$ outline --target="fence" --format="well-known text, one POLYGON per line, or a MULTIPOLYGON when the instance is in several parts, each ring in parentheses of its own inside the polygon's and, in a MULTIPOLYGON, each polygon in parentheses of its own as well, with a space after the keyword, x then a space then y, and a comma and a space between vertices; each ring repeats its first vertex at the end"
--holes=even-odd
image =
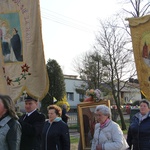
POLYGON ((78 119, 77 115, 79 114, 76 113, 69 113, 67 114, 71 117, 68 119, 68 126, 77 125, 78 123, 78 119))

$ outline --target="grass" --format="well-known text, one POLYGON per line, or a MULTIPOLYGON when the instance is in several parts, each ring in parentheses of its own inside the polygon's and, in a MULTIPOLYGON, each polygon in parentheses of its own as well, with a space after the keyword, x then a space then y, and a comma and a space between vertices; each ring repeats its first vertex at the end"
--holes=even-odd
MULTIPOLYGON (((130 119, 126 119, 128 120, 125 120, 126 128, 127 129, 122 131, 124 132, 122 133, 127 134, 128 128, 130 124, 130 119)), ((117 122, 120 126, 121 128, 121 120, 118 120, 117 122)))
POLYGON ((79 138, 77 137, 70 136, 70 139, 71 143, 78 143, 79 142, 79 138))
MULTIPOLYGON (((79 142, 79 138, 78 137, 70 136, 70 138, 71 144, 78 143, 79 142)), ((78 130, 79 128, 78 124, 73 124, 69 126, 69 129, 74 129, 78 130)))
POLYGON ((74 125, 70 125, 69 128, 70 129, 78 129, 80 127, 76 124, 72 124, 74 125))
POLYGON ((77 150, 78 148, 79 138, 77 137, 70 136, 70 140, 71 144, 70 147, 71 145, 71 150, 77 150))

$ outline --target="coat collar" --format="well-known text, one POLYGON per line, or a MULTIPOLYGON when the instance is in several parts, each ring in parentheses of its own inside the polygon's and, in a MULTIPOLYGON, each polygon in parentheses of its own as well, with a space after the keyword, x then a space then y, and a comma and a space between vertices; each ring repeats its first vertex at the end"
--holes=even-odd
POLYGON ((7 125, 8 121, 12 118, 9 116, 7 116, 1 120, 0 123, 0 127, 3 127, 6 123, 7 125))
MULTIPOLYGON (((139 120, 141 117, 140 112, 139 112, 135 114, 135 118, 136 116, 139 120)), ((150 117, 150 112, 146 114, 144 118, 145 119, 149 117, 150 117)))

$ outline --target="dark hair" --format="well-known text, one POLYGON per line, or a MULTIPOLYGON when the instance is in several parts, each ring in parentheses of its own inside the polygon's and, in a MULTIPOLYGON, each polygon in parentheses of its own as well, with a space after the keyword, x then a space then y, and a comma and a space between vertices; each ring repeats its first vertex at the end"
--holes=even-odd
POLYGON ((11 96, 5 95, 0 95, 0 99, 4 105, 5 109, 7 109, 7 111, 8 115, 15 119, 19 119, 18 118, 15 111, 15 105, 13 101, 10 97, 11 96))
POLYGON ((39 101, 35 98, 28 95, 25 97, 25 101, 37 101, 35 102, 39 101))
POLYGON ((49 105, 47 108, 47 110, 54 109, 56 114, 60 117, 62 114, 62 110, 59 106, 55 105, 49 105))
POLYGON ((18 32, 18 30, 16 28, 12 28, 14 29, 17 34, 18 32))
POLYGON ((150 104, 148 100, 144 99, 143 100, 139 102, 139 104, 143 103, 147 104, 148 108, 150 108, 150 104))
POLYGON ((62 106, 63 110, 65 108, 66 110, 67 106, 66 103, 65 105, 64 103, 62 106))

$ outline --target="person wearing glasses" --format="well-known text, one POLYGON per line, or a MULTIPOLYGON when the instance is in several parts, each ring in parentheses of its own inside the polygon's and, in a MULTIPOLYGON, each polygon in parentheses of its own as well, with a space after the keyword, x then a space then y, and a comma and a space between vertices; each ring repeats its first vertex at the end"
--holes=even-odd
POLYGON ((95 110, 95 116, 97 119, 98 123, 95 124, 94 134, 92 142, 91 150, 126 150, 128 147, 128 145, 125 138, 124 137, 123 133, 118 124, 111 120, 111 112, 110 108, 105 105, 98 105, 95 110))

